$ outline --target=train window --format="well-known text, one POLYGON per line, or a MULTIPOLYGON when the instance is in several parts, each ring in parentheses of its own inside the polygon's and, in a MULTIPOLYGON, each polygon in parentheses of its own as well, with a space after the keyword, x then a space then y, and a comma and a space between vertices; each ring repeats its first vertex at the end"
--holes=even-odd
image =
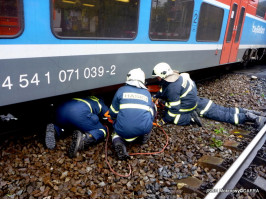
POLYGON ((235 39, 235 43, 239 42, 240 35, 243 23, 244 16, 245 12, 245 8, 243 7, 242 6, 239 19, 238 24, 237 31, 235 39))
POLYGON ((204 2, 201 6, 199 20, 197 31, 197 35, 196 37, 197 41, 218 41, 220 37, 220 35, 222 24, 224 14, 224 10, 221 8, 205 3, 204 2))
POLYGON ((159 0, 153 0, 152 3, 151 19, 150 24, 150 28, 149 35, 152 40, 188 40, 190 35, 192 19, 194 4, 194 0, 177 0, 173 1, 159 0))
POLYGON ((137 33, 139 9, 139 0, 51 0, 52 6, 52 30, 56 37, 64 39, 70 38, 71 39, 134 39, 137 33))
POLYGON ((226 40, 227 43, 231 42, 233 32, 234 28, 235 21, 236 17, 236 13, 237 13, 238 6, 237 4, 233 4, 232 10, 230 18, 229 26, 227 35, 226 40))
POLYGON ((264 18, 266 17, 266 0, 259 0, 258 3, 256 14, 258 16, 264 18))
POLYGON ((13 38, 19 36, 19 34, 21 34, 23 27, 23 23, 22 25, 23 19, 22 21, 23 16, 22 11, 22 1, 20 0, 0 0, 0 38, 13 38))

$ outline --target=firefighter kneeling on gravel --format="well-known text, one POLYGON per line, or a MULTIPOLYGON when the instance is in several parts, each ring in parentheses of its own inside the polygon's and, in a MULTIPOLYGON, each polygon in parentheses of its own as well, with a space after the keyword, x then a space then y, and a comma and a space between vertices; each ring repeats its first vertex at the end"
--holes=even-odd
POLYGON ((152 76, 157 77, 160 82, 161 88, 159 92, 153 98, 160 98, 166 100, 165 106, 166 110, 164 115, 162 119, 156 123, 160 126, 170 122, 179 125, 188 125, 192 122, 198 122, 197 114, 195 110, 197 106, 197 89, 195 84, 190 78, 189 73, 183 73, 179 74, 179 72, 171 69, 171 67, 166 63, 163 62, 156 65, 153 70, 152 76))
POLYGON ((103 140, 106 136, 106 127, 103 126, 99 120, 99 117, 105 119, 104 114, 108 111, 108 107, 104 104, 103 100, 99 99, 95 96, 91 96, 87 98, 75 98, 64 103, 58 106, 56 110, 56 114, 55 123, 48 124, 46 130, 46 136, 45 141, 46 145, 49 149, 53 149, 56 143, 55 138, 55 133, 58 133, 59 136, 63 132, 60 130, 65 129, 69 131, 73 131, 72 141, 70 147, 68 151, 70 158, 76 157, 77 151, 82 150, 87 148, 91 145, 95 144, 103 140))
POLYGON ((150 137, 151 132, 153 124, 154 117, 156 113, 154 104, 152 101, 151 95, 145 86, 145 75, 143 71, 139 68, 131 70, 127 75, 126 85, 118 89, 114 97, 111 105, 109 110, 111 117, 114 121, 113 125, 114 129, 112 136, 112 140, 113 146, 116 152, 119 159, 124 160, 129 158, 126 148, 126 142, 132 142, 134 141, 139 142, 142 144, 146 143, 150 137))

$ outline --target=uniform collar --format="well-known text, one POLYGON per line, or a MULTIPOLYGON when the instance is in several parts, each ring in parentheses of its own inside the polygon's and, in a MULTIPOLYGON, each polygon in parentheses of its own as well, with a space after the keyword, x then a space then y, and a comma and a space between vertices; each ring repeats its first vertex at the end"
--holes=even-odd
POLYGON ((168 76, 164 79, 166 82, 174 82, 178 79, 180 75, 179 76, 179 72, 174 70, 173 72, 174 73, 168 76))
POLYGON ((126 81, 126 84, 137 87, 138 88, 140 88, 147 89, 143 83, 139 81, 135 81, 131 80, 132 81, 126 81))

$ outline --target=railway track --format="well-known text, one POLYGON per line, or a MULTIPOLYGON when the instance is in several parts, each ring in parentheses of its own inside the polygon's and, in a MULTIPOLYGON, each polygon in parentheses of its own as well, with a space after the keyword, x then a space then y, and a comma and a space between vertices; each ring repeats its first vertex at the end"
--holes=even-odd
POLYGON ((259 192, 259 197, 266 198, 266 192, 265 188, 266 184, 266 180, 258 175, 254 169, 254 165, 261 164, 265 165, 265 151, 266 129, 266 124, 257 134, 248 145, 235 162, 231 166, 226 172, 223 176, 209 192, 205 199, 211 199, 218 198, 225 199, 228 195, 233 196, 232 191, 236 193, 243 192, 255 192, 253 193, 259 192), (243 188, 238 190, 234 188, 238 182, 243 188))

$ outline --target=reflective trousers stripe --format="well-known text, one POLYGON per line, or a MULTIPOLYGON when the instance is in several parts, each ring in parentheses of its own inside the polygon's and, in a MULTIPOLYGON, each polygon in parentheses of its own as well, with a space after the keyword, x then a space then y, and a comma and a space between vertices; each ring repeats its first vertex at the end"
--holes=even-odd
MULTIPOLYGON (((131 142, 137 139, 139 137, 133 137, 135 138, 131 138, 127 139, 123 138, 125 141, 130 142, 131 142)), ((112 140, 114 140, 114 139, 119 137, 122 138, 115 132, 113 132, 112 135, 112 140)))
POLYGON ((110 108, 113 112, 117 114, 119 111, 116 111, 111 104, 110 108))
POLYGON ((234 119, 236 126, 239 122, 238 114, 234 114, 234 119))
POLYGON ((105 138, 106 136, 106 131, 103 129, 98 129, 101 130, 103 132, 104 136, 105 138))
POLYGON ((174 124, 177 124, 180 118, 181 114, 174 114, 168 111, 168 115, 175 118, 174 120, 174 124))
POLYGON ((181 114, 177 114, 174 121, 174 124, 177 124, 180 118, 181 114))
POLYGON ((73 98, 74 100, 81 101, 85 103, 86 103, 89 107, 92 114, 92 108, 90 104, 91 103, 89 103, 86 101, 82 99, 77 98, 73 98))
POLYGON ((181 109, 178 111, 183 112, 188 112, 193 110, 197 107, 197 103, 193 108, 185 109, 181 109))
POLYGON ((240 113, 239 108, 235 108, 235 114, 236 114, 240 113))
POLYGON ((132 104, 128 103, 130 104, 120 104, 120 109, 130 109, 128 108, 132 109, 130 108, 136 109, 140 109, 150 111, 152 115, 154 115, 153 111, 149 106, 138 104, 132 104))
POLYGON ((208 111, 213 102, 210 100, 209 101, 205 108, 203 108, 205 109, 200 112, 200 116, 203 117, 204 113, 208 111))

